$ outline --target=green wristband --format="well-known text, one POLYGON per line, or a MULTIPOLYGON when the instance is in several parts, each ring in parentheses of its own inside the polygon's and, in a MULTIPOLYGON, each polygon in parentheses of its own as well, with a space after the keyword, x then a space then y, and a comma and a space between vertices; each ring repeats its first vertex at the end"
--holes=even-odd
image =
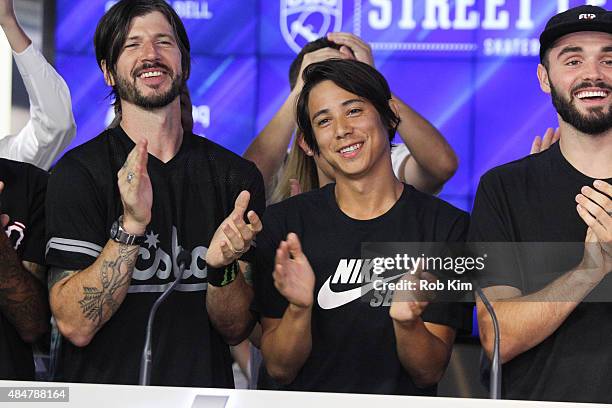
POLYGON ((209 265, 207 267, 207 274, 208 284, 217 287, 222 287, 227 285, 233 282, 237 278, 239 271, 238 262, 234 260, 231 264, 218 268, 214 268, 209 265))

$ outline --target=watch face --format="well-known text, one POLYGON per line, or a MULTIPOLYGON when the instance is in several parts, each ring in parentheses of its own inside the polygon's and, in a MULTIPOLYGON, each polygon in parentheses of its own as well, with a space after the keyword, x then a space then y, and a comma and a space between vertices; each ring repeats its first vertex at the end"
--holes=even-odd
POLYGON ((111 239, 115 239, 117 236, 119 229, 119 225, 118 221, 116 221, 112 224, 110 232, 110 237, 111 239))

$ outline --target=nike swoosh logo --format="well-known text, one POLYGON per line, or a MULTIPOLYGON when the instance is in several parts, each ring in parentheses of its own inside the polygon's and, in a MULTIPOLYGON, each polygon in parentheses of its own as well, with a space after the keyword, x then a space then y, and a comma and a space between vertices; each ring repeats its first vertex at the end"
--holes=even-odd
MULTIPOLYGON (((349 303, 363 296, 372 290, 375 282, 370 282, 361 287, 339 292, 332 291, 330 285, 333 274, 325 282, 318 293, 317 300, 320 307, 326 310, 333 309, 349 303)), ((383 282, 388 282, 394 279, 396 279, 404 275, 404 273, 382 279, 383 282)))

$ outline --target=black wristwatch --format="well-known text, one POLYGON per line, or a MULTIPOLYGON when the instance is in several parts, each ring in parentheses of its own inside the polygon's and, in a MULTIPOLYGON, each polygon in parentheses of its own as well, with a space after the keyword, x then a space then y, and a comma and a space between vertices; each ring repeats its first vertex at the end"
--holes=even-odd
POLYGON ((119 219, 114 222, 111 227, 110 234, 110 239, 114 241, 122 244, 131 245, 141 245, 145 240, 145 235, 134 235, 129 233, 123 229, 123 216, 120 216, 119 219))

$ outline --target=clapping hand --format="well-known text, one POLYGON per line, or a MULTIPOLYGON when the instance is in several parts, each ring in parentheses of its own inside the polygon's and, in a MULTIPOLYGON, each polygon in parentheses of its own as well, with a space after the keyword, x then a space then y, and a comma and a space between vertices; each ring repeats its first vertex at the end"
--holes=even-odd
POLYGON ((238 196, 236 200, 234 209, 231 213, 221 224, 216 231, 211 241, 206 256, 206 263, 214 268, 219 268, 230 264, 237 259, 251 247, 253 239, 262 229, 262 223, 255 211, 250 211, 246 214, 250 224, 245 223, 243 218, 248 206, 251 194, 247 191, 242 191, 238 196))
POLYGON ((303 308, 311 307, 313 303, 315 280, 315 276, 311 266, 301 247, 300 241, 295 233, 289 233, 286 241, 281 242, 276 252, 274 273, 273 271, 274 284, 278 291, 292 304, 298 307, 303 308))

